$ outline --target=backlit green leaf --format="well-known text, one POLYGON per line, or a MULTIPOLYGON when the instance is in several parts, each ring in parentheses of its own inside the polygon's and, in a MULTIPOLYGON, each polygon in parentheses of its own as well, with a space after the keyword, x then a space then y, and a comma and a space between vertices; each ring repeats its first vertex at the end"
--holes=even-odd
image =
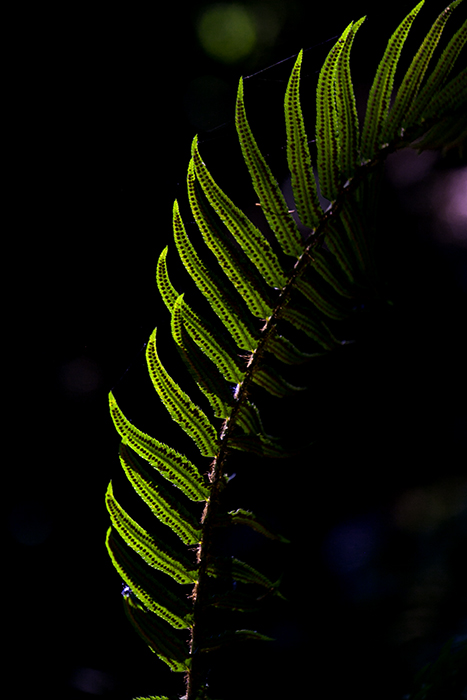
POLYGON ((264 214, 284 253, 296 257, 301 254, 303 247, 301 237, 295 222, 290 214, 288 206, 282 193, 254 138, 247 119, 243 97, 243 81, 240 80, 237 94, 236 115, 236 127, 243 155, 249 171, 255 191, 258 197, 264 214))
POLYGON ((174 237, 180 257, 185 267, 202 293, 239 347, 245 350, 253 350, 257 345, 257 340, 251 330, 251 324, 240 318, 235 310, 227 299, 224 292, 213 281, 212 276, 201 261, 186 233, 180 214, 177 202, 175 202, 173 212, 174 237))
MULTIPOLYGON (((165 589, 161 599, 156 602, 158 595, 157 589, 152 581, 146 576, 145 587, 140 584, 138 575, 143 567, 139 567, 135 572, 134 565, 129 558, 125 551, 125 548, 118 544, 117 539, 113 536, 112 527, 107 532, 106 544, 108 552, 114 566, 122 579, 127 585, 131 589, 131 593, 138 598, 146 609, 154 613, 174 627, 178 629, 188 629, 191 621, 191 616, 188 612, 184 618, 170 610, 167 606, 175 602, 175 606, 179 607, 178 599, 171 601, 167 590, 165 589), (164 601, 169 596, 169 603, 164 601)), ((163 587, 159 585, 159 589, 163 587)))
POLYGON ((270 287, 279 288, 284 286, 286 278, 276 255, 266 238, 240 209, 234 205, 230 198, 224 193, 213 179, 200 155, 196 137, 192 145, 192 155, 195 173, 206 197, 217 214, 227 227, 230 232, 270 287))
POLYGON ((175 579, 179 583, 184 584, 196 582, 197 575, 195 571, 189 569, 172 555, 160 547, 150 535, 127 514, 116 500, 113 494, 112 484, 110 482, 106 495, 106 504, 113 525, 122 538, 149 566, 162 571, 175 579))
POLYGON ((381 137, 383 141, 388 141, 398 135, 398 132, 406 121, 406 114, 413 103, 425 74, 432 55, 440 39, 445 25, 453 10, 461 0, 457 0, 445 9, 438 17, 425 38, 415 56, 399 88, 381 137))
POLYGON ((169 626, 164 623, 159 622, 158 617, 150 611, 147 611, 136 605, 130 597, 125 597, 124 601, 125 609, 125 613, 137 632, 153 652, 162 660, 169 665, 172 671, 177 672, 187 672, 190 666, 190 662, 185 640, 186 632, 183 637, 178 635, 169 626))
POLYGON ((305 130, 299 93, 300 83, 300 75, 303 56, 303 51, 300 51, 290 77, 285 97, 285 115, 287 138, 287 156, 295 204, 299 218, 302 224, 311 228, 315 228, 319 221, 322 214, 322 209, 319 203, 316 184, 308 144, 308 139, 305 130))
MULTIPOLYGON (((183 324, 189 334, 194 341, 206 355, 217 367, 227 381, 237 384, 243 380, 244 372, 240 366, 241 362, 232 343, 228 343, 225 337, 217 333, 216 337, 214 328, 192 310, 183 296, 183 302, 181 310, 183 324)), ((175 304, 180 296, 171 283, 168 275, 166 259, 167 255, 167 248, 165 248, 159 258, 157 268, 157 283, 165 304, 172 315, 175 304)))
POLYGON ((230 250, 226 242, 222 241, 214 222, 210 219, 210 215, 200 196, 199 188, 194 171, 193 161, 191 159, 188 170, 188 194, 192 213, 206 244, 214 254, 218 263, 222 268, 225 274, 232 283, 245 302, 249 310, 253 315, 264 318, 270 315, 272 310, 261 291, 255 284, 254 280, 245 273, 245 266, 242 267, 241 252, 230 250))
MULTIPOLYGON (((430 76, 409 108, 404 124, 407 128, 411 123, 415 123, 421 119, 421 116, 429 106, 432 99, 447 80, 462 49, 465 45, 467 40, 467 19, 449 41, 430 76)), ((458 5, 457 1, 451 5, 451 10, 454 5, 458 5)))
POLYGON ((156 391, 172 417, 195 442, 203 456, 212 456, 216 454, 218 441, 216 431, 200 408, 193 403, 186 393, 181 390, 162 365, 157 352, 156 343, 156 328, 152 333, 147 345, 146 356, 150 375, 156 391))
POLYGON ((357 31, 364 21, 365 17, 352 24, 347 34, 341 51, 338 56, 335 77, 337 122, 339 155, 339 166, 341 183, 353 176, 359 163, 359 128, 356 104, 350 70, 350 53, 355 35, 357 31))
POLYGON ((156 487, 142 470, 136 459, 130 453, 126 446, 122 445, 120 451, 120 462, 125 474, 137 493, 161 522, 169 526, 181 539, 186 545, 194 545, 200 541, 201 531, 192 521, 182 514, 183 507, 177 502, 176 507, 168 501, 163 487, 156 487))
POLYGON ((361 140, 361 149, 363 158, 370 160, 384 144, 381 137, 388 112, 395 74, 401 52, 412 24, 416 16, 424 3, 422 0, 416 6, 405 18, 390 38, 382 59, 379 65, 371 88, 367 106, 361 140))
POLYGON ((353 25, 349 24, 340 38, 328 54, 319 75, 316 99, 316 135, 318 176, 321 195, 331 201, 336 198, 340 184, 339 163, 339 147, 338 114, 336 102, 336 81, 340 55, 344 47, 348 35, 353 25))
POLYGON ((167 479, 173 483, 193 501, 203 501, 210 495, 197 468, 183 455, 141 431, 130 423, 122 413, 112 393, 109 393, 109 399, 110 411, 114 424, 124 443, 129 445, 135 452, 147 461, 161 473, 167 479))

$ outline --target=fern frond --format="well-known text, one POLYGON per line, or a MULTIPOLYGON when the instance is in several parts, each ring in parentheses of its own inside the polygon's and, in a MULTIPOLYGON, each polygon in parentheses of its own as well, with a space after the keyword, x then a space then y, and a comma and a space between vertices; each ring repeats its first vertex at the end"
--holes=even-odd
POLYGON ((299 92, 301 67, 303 58, 303 51, 300 51, 289 80, 285 97, 285 118, 287 138, 287 158, 295 204, 299 218, 302 224, 313 229, 317 226, 322 214, 322 210, 318 199, 317 190, 303 117, 299 92))
POLYGON ((296 329, 300 330, 324 349, 329 351, 336 348, 341 344, 333 335, 329 328, 315 315, 313 319, 308 315, 296 309, 285 306, 281 311, 281 318, 293 325, 296 329))
POLYGON ((195 545, 200 542, 201 530, 189 511, 185 509, 183 505, 168 494, 167 490, 160 485, 156 487, 134 455, 131 455, 126 446, 122 444, 120 448, 120 461, 124 472, 136 492, 161 522, 169 526, 180 538, 186 545, 195 545))
MULTIPOLYGON (((312 161, 299 93, 304 52, 298 54, 285 91, 284 106, 288 165, 298 221, 310 230, 304 236, 252 132, 246 113, 244 85, 240 79, 235 108, 235 125, 244 163, 270 231, 264 235, 220 187, 205 164, 197 137, 193 140, 187 175, 187 192, 192 220, 186 229, 177 200, 173 206, 173 237, 180 261, 208 307, 205 317, 194 307, 187 292, 180 293, 172 283, 167 265, 168 247, 163 249, 157 263, 156 284, 169 315, 172 340, 193 387, 186 394, 182 380, 170 375, 157 350, 155 329, 146 347, 147 368, 155 390, 171 417, 210 462, 207 477, 184 455, 138 429, 124 416, 111 392, 109 399, 111 417, 122 440, 119 464, 148 513, 158 521, 156 526, 176 542, 177 548, 158 539, 129 515, 115 498, 111 481, 105 497, 111 523, 105 543, 113 565, 124 583, 124 607, 129 620, 153 652, 175 672, 186 673, 186 700, 207 700, 203 663, 207 654, 235 641, 270 640, 268 636, 250 629, 218 630, 212 613, 217 610, 247 612, 257 609, 260 598, 282 598, 278 581, 235 557, 218 556, 216 547, 221 528, 244 525, 277 542, 287 542, 251 511, 225 505, 224 492, 231 480, 225 470, 232 452, 281 459, 301 449, 267 433, 256 401, 263 389, 273 401, 305 389, 288 376, 301 364, 342 348, 355 311, 362 304, 382 297, 375 255, 377 234, 374 217, 383 159, 396 148, 462 147, 467 137, 467 74, 465 68, 451 73, 467 37, 467 21, 452 37, 429 75, 430 63, 449 17, 463 0, 456 0, 435 20, 402 79, 391 110, 392 90, 401 52, 423 0, 402 21, 389 40, 371 86, 361 134, 350 68, 351 53, 357 32, 366 17, 349 24, 330 51, 319 74, 316 95, 316 163, 312 161), (200 392, 207 401, 201 409, 191 391, 200 392), (325 212, 319 203, 318 192, 330 202, 325 212), (183 587, 181 596, 173 592, 174 581, 183 587)), ((169 700, 164 696, 151 696, 156 700, 169 700)))
POLYGON ((349 309, 342 304, 342 299, 334 295, 327 289, 323 292, 319 290, 319 281, 317 285, 315 278, 312 283, 302 276, 297 281, 297 290, 322 313, 332 319, 337 320, 341 320, 349 314, 349 309))
POLYGON ((453 78, 439 91, 436 94, 421 114, 421 120, 429 119, 433 117, 441 118, 447 113, 457 110, 464 107, 467 100, 467 68, 465 68, 453 78))
POLYGON ((238 407, 236 419, 236 425, 230 437, 230 447, 242 450, 273 457, 278 457, 285 456, 284 449, 279 440, 273 436, 267 434, 262 423, 261 417, 257 406, 250 401, 245 401, 238 407), (237 428, 241 429, 243 434, 239 434, 237 428))
POLYGON ((243 212, 230 200, 213 179, 199 153, 197 137, 192 143, 192 155, 195 173, 205 195, 213 209, 226 226, 237 242, 268 285, 279 290, 286 284, 287 278, 272 247, 264 236, 243 212))
POLYGON ((362 17, 361 19, 353 23, 345 37, 344 45, 338 56, 335 77, 337 124, 339 147, 339 170, 342 179, 352 178, 359 163, 359 125, 355 98, 350 70, 350 53, 356 33, 367 17, 362 17))
POLYGON ((160 570, 172 577, 179 583, 184 584, 192 583, 197 580, 196 572, 187 568, 188 564, 184 564, 175 557, 172 552, 165 551, 157 545, 152 537, 126 513, 114 497, 112 485, 110 482, 106 495, 106 505, 113 525, 120 536, 134 551, 138 553, 149 566, 160 570))
POLYGON ((250 174, 253 186, 258 197, 264 214, 284 253, 291 256, 298 257, 302 252, 303 246, 300 234, 296 224, 290 215, 288 206, 282 193, 254 138, 246 116, 243 95, 243 81, 240 80, 237 94, 236 113, 236 126, 240 144, 246 165, 250 174))
POLYGON ((158 616, 142 608, 134 602, 130 596, 125 596, 124 601, 124 607, 126 615, 138 634, 146 643, 151 650, 175 672, 187 672, 190 667, 190 659, 186 651, 186 646, 185 639, 178 635, 167 625, 158 621, 158 616))
POLYGON ((223 241, 218 229, 203 206, 194 170, 193 160, 191 159, 188 170, 188 195, 192 212, 206 244, 216 257, 217 261, 237 291, 242 297, 251 313, 260 318, 265 318, 271 315, 272 309, 261 290, 252 276, 247 274, 246 261, 239 262, 239 251, 229 250, 227 241, 223 241))
POLYGON ((111 528, 108 529, 106 540, 106 546, 110 557, 117 571, 133 595, 137 597, 146 609, 156 614, 176 629, 188 629, 192 621, 192 615, 190 611, 180 611, 180 599, 172 594, 157 581, 149 579, 143 566, 135 561, 128 553, 128 547, 124 546, 118 542, 111 528))
POLYGON ((178 699, 172 698, 172 699, 167 696, 148 696, 144 697, 139 697, 132 699, 135 700, 180 700, 177 698, 178 699))
POLYGON ((405 18, 398 27, 389 40, 385 52, 376 72, 374 80, 370 90, 361 139, 361 152, 364 159, 371 160, 384 142, 381 137, 388 112, 390 99, 392 91, 395 73, 402 49, 414 20, 425 1, 421 0, 416 6, 405 18))
POLYGON ((175 242, 182 262, 198 288, 206 298, 214 311, 239 347, 247 351, 256 348, 258 342, 251 323, 247 323, 227 298, 224 290, 220 291, 221 287, 213 282, 212 276, 201 261, 188 237, 180 215, 178 204, 176 201, 173 208, 174 235, 175 242))
POLYGON ((181 313, 183 324, 192 339, 219 370, 227 382, 238 384, 243 380, 244 372, 241 367, 239 358, 235 353, 235 348, 227 344, 225 337, 215 336, 215 331, 211 324, 194 312, 184 299, 183 295, 179 295, 169 279, 166 260, 168 248, 166 247, 162 252, 158 260, 156 277, 159 290, 163 300, 172 315, 177 300, 182 296, 183 300, 181 313))
MULTIPOLYGON (((414 101, 409 108, 404 125, 420 121, 423 113, 427 110, 433 97, 444 84, 452 70, 462 49, 465 45, 467 40, 467 19, 453 36, 444 50, 435 67, 414 101)), ((458 2, 451 4, 451 10, 454 5, 457 6, 458 2)))
POLYGON ((354 289, 352 285, 352 281, 347 278, 343 273, 341 267, 334 256, 329 249, 329 241, 327 241, 327 248, 315 248, 310 254, 314 269, 321 277, 337 294, 345 299, 352 299, 354 295, 354 289))
POLYGON ((184 295, 180 295, 172 308, 171 325, 172 335, 182 359, 201 392, 203 392, 210 404, 215 417, 224 419, 230 417, 233 401, 233 394, 218 368, 202 351, 200 347, 186 331, 183 321, 184 295))
POLYGON ((276 331, 269 340, 266 350, 275 356, 280 361, 285 364, 294 365, 304 363, 316 356, 312 353, 307 353, 300 350, 290 341, 276 331))
POLYGON ((266 390, 270 394, 280 398, 287 395, 293 394, 298 391, 303 391, 305 387, 298 387, 287 382, 278 372, 271 369, 259 368, 254 375, 254 383, 266 390))
POLYGON ((396 136, 405 122, 405 116, 415 99, 426 72, 428 65, 441 36, 446 23, 455 8, 463 0, 456 0, 441 13, 429 31, 413 59, 411 64, 399 88, 381 137, 384 142, 389 141, 396 136))
POLYGON ((162 365, 157 352, 156 341, 156 328, 152 333, 147 346, 146 355, 149 372, 154 386, 162 402, 166 407, 174 421, 178 423, 189 436, 194 440, 202 455, 207 456, 215 456, 217 449, 217 433, 203 411, 193 403, 186 393, 181 390, 162 365))
POLYGON ((338 117, 336 103, 336 86, 337 72, 340 56, 352 27, 352 22, 347 27, 328 55, 319 74, 316 104, 317 108, 316 127, 317 157, 318 178, 322 196, 331 201, 336 198, 340 186, 339 167, 339 150, 338 117))
MULTIPOLYGON (((148 696, 144 697, 139 697, 132 699, 135 700, 170 700, 172 699, 167 696, 148 696)), ((173 697, 172 700, 175 700, 173 697)), ((178 697, 176 700, 179 700, 178 697)))
POLYGON ((457 147, 462 158, 467 142, 467 114, 462 109, 457 116, 449 116, 443 119, 434 126, 420 139, 414 142, 411 146, 421 151, 427 149, 441 149, 446 150, 457 147))
POLYGON ((280 597, 283 597, 278 588, 281 581, 273 582, 267 577, 256 569, 242 561, 233 557, 231 558, 216 558, 216 561, 208 562, 207 569, 208 575, 217 578, 223 578, 241 583, 252 585, 256 585, 267 589, 272 593, 280 597))
POLYGON ((109 396, 110 411, 114 424, 124 443, 129 445, 134 451, 160 472, 162 476, 170 481, 187 495, 191 500, 198 501, 205 500, 209 494, 202 478, 194 464, 183 455, 139 430, 128 421, 121 411, 112 393, 109 396))

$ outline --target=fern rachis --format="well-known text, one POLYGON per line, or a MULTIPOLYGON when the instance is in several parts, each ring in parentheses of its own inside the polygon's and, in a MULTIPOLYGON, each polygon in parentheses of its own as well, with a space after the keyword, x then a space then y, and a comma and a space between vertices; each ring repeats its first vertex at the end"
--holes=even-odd
POLYGON ((243 81, 239 85, 236 107, 236 126, 243 158, 272 236, 266 237, 215 182, 202 158, 202 148, 194 138, 187 178, 187 194, 191 215, 201 234, 196 244, 176 201, 173 208, 174 241, 180 260, 205 302, 207 313, 193 308, 187 295, 178 293, 170 278, 171 250, 163 249, 157 265, 157 285, 169 314, 173 343, 209 407, 203 410, 166 369, 158 350, 156 329, 149 339, 146 355, 149 373, 157 394, 172 418, 192 441, 200 456, 192 460, 176 449, 141 431, 126 418, 112 393, 110 397, 111 416, 122 439, 121 466, 136 492, 161 522, 167 525, 189 551, 158 541, 122 508, 110 484, 106 500, 112 524, 107 536, 107 547, 114 565, 127 586, 124 605, 129 618, 151 649, 175 671, 186 674, 186 700, 208 700, 206 672, 210 650, 244 640, 264 641, 268 637, 250 628, 231 631, 216 630, 214 612, 218 606, 246 611, 265 595, 281 598, 278 584, 247 562, 219 557, 214 546, 219 529, 241 523, 285 543, 286 537, 274 533, 252 513, 241 508, 226 512, 223 500, 230 481, 226 471, 232 451, 275 457, 287 454, 281 441, 267 434, 253 400, 257 386, 277 399, 301 390, 287 379, 287 368, 337 350, 349 339, 340 335, 341 322, 352 318, 356 301, 380 294, 374 251, 373 201, 381 165, 390 151, 412 145, 417 138, 419 148, 447 146, 465 141, 466 71, 450 76, 467 35, 467 21, 452 36, 431 73, 430 61, 447 20, 462 0, 457 0, 441 14, 422 43, 390 107, 395 72, 407 34, 424 2, 420 2, 391 36, 371 88, 363 125, 359 126, 349 64, 350 51, 365 18, 350 23, 328 55, 319 76, 316 97, 316 180, 300 103, 300 75, 303 53, 296 60, 285 95, 287 156, 297 213, 308 234, 303 236, 254 137, 247 118, 243 81), (164 580, 165 575, 182 587, 179 601, 164 580), (325 212, 318 201, 318 189, 332 203, 325 212), (194 516, 193 506, 202 506, 201 519, 194 516), (217 264, 204 262, 213 253, 217 264))

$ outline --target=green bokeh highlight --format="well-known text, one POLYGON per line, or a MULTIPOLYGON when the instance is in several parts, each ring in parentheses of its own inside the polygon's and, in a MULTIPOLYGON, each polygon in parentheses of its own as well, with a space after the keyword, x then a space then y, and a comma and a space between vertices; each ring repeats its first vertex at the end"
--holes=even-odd
POLYGON ((254 15, 246 7, 236 3, 219 3, 207 7, 202 14, 198 22, 197 30, 199 41, 205 52, 213 58, 224 63, 233 64, 243 59, 253 51, 258 41, 254 15))

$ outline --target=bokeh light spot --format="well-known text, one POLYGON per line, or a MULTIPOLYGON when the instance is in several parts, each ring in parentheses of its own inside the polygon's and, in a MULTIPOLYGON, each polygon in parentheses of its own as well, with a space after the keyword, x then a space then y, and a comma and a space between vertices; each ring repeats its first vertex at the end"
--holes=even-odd
POLYGON ((447 237, 456 243, 465 246, 467 245, 467 168, 463 167, 443 174, 438 180, 435 186, 434 199, 439 204, 439 208, 437 209, 438 219, 441 225, 437 236, 442 239, 447 237))
POLYGON ((207 7, 201 15, 197 27, 198 39, 205 52, 213 58, 225 63, 236 63, 250 54, 255 47, 257 40, 257 35, 254 16, 246 7, 236 3, 218 3, 207 7))

